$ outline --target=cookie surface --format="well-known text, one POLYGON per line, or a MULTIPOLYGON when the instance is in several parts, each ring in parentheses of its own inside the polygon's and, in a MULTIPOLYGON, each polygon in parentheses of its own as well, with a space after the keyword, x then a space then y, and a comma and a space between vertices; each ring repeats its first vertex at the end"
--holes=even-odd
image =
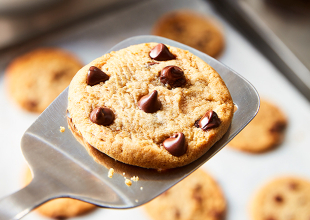
MULTIPOLYGON (((66 198, 57 198, 59 199, 54 199, 47 202, 35 209, 37 211, 41 214, 48 217, 58 219, 64 219, 81 215, 85 214, 95 209, 96 207, 95 205, 77 200, 76 199, 66 198)), ((32 175, 30 169, 27 169, 25 175, 24 179, 25 185, 29 184, 30 183, 32 179, 32 175)))
POLYGON ((10 63, 6 70, 7 86, 11 97, 24 109, 33 112, 41 113, 69 84, 75 74, 83 65, 75 56, 61 49, 55 48, 40 48, 16 58, 10 63))
POLYGON ((197 12, 185 10, 176 11, 170 12, 162 16, 156 23, 153 28, 152 34, 168 38, 190 46, 207 54, 213 57, 215 57, 220 54, 224 47, 224 39, 223 35, 217 26, 206 17, 197 13, 197 12))
MULTIPOLYGON (((173 47, 168 46, 169 50, 173 55, 172 59, 164 61, 156 61, 149 56, 151 50, 156 47, 158 43, 147 43, 129 47, 119 51, 104 55, 82 68, 73 79, 69 88, 68 110, 71 115, 73 124, 87 142, 102 152, 119 161, 129 164, 148 168, 165 169, 183 166, 195 160, 201 156, 217 141, 222 137, 227 130, 231 122, 233 113, 233 103, 229 92, 219 74, 201 59, 186 51, 173 47), (209 111, 215 111, 209 122, 217 115, 220 122, 218 126, 205 130, 195 126, 195 122, 203 117, 209 111), (92 86, 88 85, 88 81, 96 81, 96 79, 89 80, 89 72, 94 73, 94 66, 109 76, 107 79, 100 71, 104 81, 92 86), (143 99, 149 101, 159 102, 159 109, 155 107, 155 112, 150 113, 144 108, 146 104, 141 104, 143 99), (164 80, 174 80, 176 75, 180 73, 181 79, 176 80, 170 85, 162 82, 162 76, 165 67, 167 76, 164 80), (181 152, 173 149, 176 145, 182 145, 182 155, 175 155, 181 152), (106 118, 112 124, 104 125, 99 124, 106 118), (105 108, 105 112, 100 119, 99 114, 101 110, 97 108, 105 108), (157 95, 152 93, 157 90, 157 95), (171 70, 171 66, 177 67, 171 70)), ((208 122, 203 120, 202 124, 208 122)))
POLYGON ((248 152, 257 153, 264 152, 272 149, 277 146, 283 141, 285 134, 285 129, 287 126, 287 121, 286 117, 282 111, 276 106, 264 100, 261 100, 260 108, 255 118, 234 138, 228 145, 233 148, 248 152))
POLYGON ((280 177, 275 179, 268 183, 259 190, 253 200, 251 206, 251 214, 253 220, 281 220, 292 219, 305 220, 310 218, 310 182, 304 179, 296 177, 280 177))
POLYGON ((213 178, 203 171, 199 169, 183 180, 144 206, 148 214, 155 220, 187 220, 191 219, 200 220, 220 220, 224 219, 226 211, 226 202, 222 192, 218 184, 213 179, 213 178))

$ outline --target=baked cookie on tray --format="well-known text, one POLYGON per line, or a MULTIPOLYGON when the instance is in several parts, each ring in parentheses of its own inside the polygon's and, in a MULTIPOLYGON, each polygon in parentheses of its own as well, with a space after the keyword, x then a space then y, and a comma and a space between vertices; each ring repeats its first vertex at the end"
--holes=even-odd
POLYGON ((284 220, 291 219, 302 220, 306 220, 310 218, 310 181, 299 177, 287 176, 283 177, 279 177, 274 179, 261 188, 257 193, 254 198, 251 204, 251 215, 253 220, 284 220))
POLYGON ((205 53, 213 57, 218 56, 222 51, 224 47, 224 38, 222 33, 215 23, 205 16, 196 12, 188 10, 180 10, 176 11, 173 11, 163 15, 154 25, 152 33, 155 35, 165 37, 174 40, 192 47, 205 53))
POLYGON ((157 220, 189 220, 193 219, 198 220, 222 220, 225 218, 226 210, 226 201, 220 187, 213 178, 202 170, 200 169, 191 174, 183 180, 144 206, 145 209, 152 219, 157 220))
POLYGON ((73 77, 76 73, 83 65, 74 55, 62 49, 56 48, 40 48, 29 52, 14 59, 9 65, 6 70, 7 85, 9 93, 14 100, 24 109, 33 112, 40 113, 46 109, 50 104, 70 83, 73 77))
MULTIPOLYGON (((42 215, 46 216, 50 218, 59 219, 64 219, 79 216, 87 213, 95 209, 96 207, 95 205, 78 200, 69 198, 58 198, 49 201, 38 207, 36 210, 38 212, 42 215)), ((32 179, 32 175, 30 170, 29 167, 26 171, 24 179, 25 185, 29 184, 30 183, 32 179)))
POLYGON ((179 167, 192 162, 201 156, 226 133, 232 119, 234 105, 228 89, 218 73, 206 63, 199 58, 185 50, 158 43, 144 43, 106 54, 82 68, 74 77, 69 87, 68 108, 73 124, 87 143, 113 158, 124 163, 147 168, 164 169, 179 167))
POLYGON ((283 112, 275 105, 261 98, 261 103, 260 108, 256 116, 229 144, 230 147, 244 151, 254 153, 259 153, 264 152, 270 150, 279 145, 283 141, 285 134, 285 130, 287 126, 287 119, 283 112))

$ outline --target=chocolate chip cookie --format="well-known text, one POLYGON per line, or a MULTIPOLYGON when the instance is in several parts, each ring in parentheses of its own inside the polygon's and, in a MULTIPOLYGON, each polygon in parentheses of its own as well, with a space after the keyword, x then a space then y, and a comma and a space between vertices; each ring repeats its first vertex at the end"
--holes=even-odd
POLYGON ((279 220, 296 219, 300 220, 305 219, 305 220, 310 218, 310 184, 309 180, 304 179, 297 177, 278 177, 265 185, 258 191, 252 202, 251 207, 251 214, 253 220, 279 220))
MULTIPOLYGON (((68 198, 58 198, 49 201, 38 207, 37 209, 35 210, 41 214, 50 218, 60 219, 64 219, 81 215, 85 214, 95 209, 96 207, 95 205, 74 199, 68 198)), ((29 184, 31 182, 32 178, 31 172, 29 168, 27 168, 24 179, 25 185, 29 184)))
POLYGON ((158 43, 147 43, 128 47, 119 51, 109 53, 95 60, 81 69, 74 77, 69 87, 68 110, 72 119, 72 123, 87 143, 113 158, 124 163, 147 168, 165 169, 183 166, 195 160, 201 156, 216 142, 225 134, 232 120, 234 106, 229 92, 223 81, 217 72, 204 61, 185 50, 158 43))
POLYGON ((224 39, 223 35, 217 25, 209 19, 202 15, 196 12, 187 10, 180 10, 167 13, 159 18, 159 19, 154 26, 152 32, 153 34, 171 39, 187 45, 199 50, 213 57, 219 56, 224 47, 224 39))
POLYGON ((39 48, 16 58, 10 63, 6 70, 7 88, 8 86, 9 93, 16 103, 20 105, 24 109, 33 112, 40 113, 46 109, 50 104, 69 84, 75 74, 83 65, 75 56, 68 52, 57 48, 39 48))
POLYGON ((152 219, 157 220, 186 220, 190 219, 201 220, 220 220, 224 219, 226 211, 226 202, 219 185, 214 181, 212 177, 200 169, 197 170, 189 176, 144 206, 145 209, 152 219))
POLYGON ((230 147, 244 151, 254 153, 259 153, 264 152, 270 150, 279 145, 283 141, 285 134, 285 130, 287 126, 287 121, 286 117, 282 111, 275 105, 262 99, 259 111, 255 118, 250 122, 248 126, 243 129, 229 144, 230 147))

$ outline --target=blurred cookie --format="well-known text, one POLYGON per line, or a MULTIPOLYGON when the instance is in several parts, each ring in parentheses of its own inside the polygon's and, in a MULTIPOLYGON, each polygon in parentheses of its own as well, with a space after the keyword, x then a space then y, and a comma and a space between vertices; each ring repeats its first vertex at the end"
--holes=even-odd
POLYGON ((200 220, 217 220, 224 219, 226 211, 226 201, 218 184, 213 179, 213 178, 200 169, 199 169, 164 193, 144 206, 148 214, 155 220, 187 220, 191 219, 200 220))
POLYGON ((280 144, 284 140, 285 129, 287 125, 287 121, 286 117, 282 111, 278 107, 262 99, 259 111, 255 118, 229 143, 229 146, 240 150, 254 153, 258 153, 266 151, 271 149, 280 144))
POLYGON ((10 63, 6 70, 7 84, 8 89, 11 96, 22 108, 32 112, 41 113, 69 84, 71 80, 76 73, 83 65, 75 56, 61 49, 53 48, 40 48, 16 58, 10 63))
MULTIPOLYGON (((39 213, 43 215, 51 218, 60 219, 64 219, 81 215, 85 214, 95 209, 96 207, 95 205, 77 200, 76 199, 66 198, 57 198, 59 199, 54 199, 47 202, 35 209, 39 212, 39 213)), ((26 185, 30 183, 32 179, 32 175, 30 169, 27 169, 24 180, 25 184, 26 185)))
POLYGON ((224 38, 221 32, 218 27, 206 17, 193 11, 183 10, 170 12, 164 15, 158 20, 154 26, 153 30, 153 34, 174 40, 192 47, 201 51, 213 57, 217 56, 223 50, 224 46, 224 38))
POLYGON ((273 180, 260 189, 252 202, 251 210, 252 220, 287 220, 289 219, 302 220, 310 219, 310 181, 295 177, 282 177, 273 180))

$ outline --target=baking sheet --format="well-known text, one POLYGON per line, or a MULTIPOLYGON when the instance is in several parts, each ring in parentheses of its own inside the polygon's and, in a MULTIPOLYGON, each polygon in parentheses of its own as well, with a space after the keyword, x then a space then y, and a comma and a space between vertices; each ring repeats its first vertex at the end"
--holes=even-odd
MULTIPOLYGON (((286 175, 295 175, 310 178, 309 166, 310 144, 310 137, 307 132, 310 121, 310 105, 287 80, 256 50, 239 34, 215 13, 207 2, 202 0, 152 0, 119 12, 91 23, 84 24, 74 29, 54 35, 42 42, 38 42, 37 46, 57 46, 68 50, 74 53, 87 63, 103 54, 115 44, 129 37, 144 34, 150 34, 152 26, 161 14, 176 9, 186 8, 198 11, 215 18, 222 24, 226 41, 226 48, 219 60, 244 76, 256 87, 261 96, 277 104, 288 116, 289 124, 285 140, 283 144, 273 151, 264 154, 254 155, 240 152, 230 148, 226 147, 203 166, 218 182, 222 188, 228 203, 227 220, 244 220, 249 219, 249 203, 253 194, 261 185, 275 176, 286 175)), ((1 73, 0 86, 0 165, 0 198, 21 188, 26 164, 20 149, 20 140, 24 132, 36 118, 36 114, 28 113, 18 108, 9 98, 5 88, 4 75, 1 73)), ((149 218, 144 212, 142 207, 128 210, 118 210, 98 209, 94 212, 74 219, 118 219, 122 218, 140 220, 149 218)), ((33 211, 23 219, 35 220, 46 219, 33 211)))

